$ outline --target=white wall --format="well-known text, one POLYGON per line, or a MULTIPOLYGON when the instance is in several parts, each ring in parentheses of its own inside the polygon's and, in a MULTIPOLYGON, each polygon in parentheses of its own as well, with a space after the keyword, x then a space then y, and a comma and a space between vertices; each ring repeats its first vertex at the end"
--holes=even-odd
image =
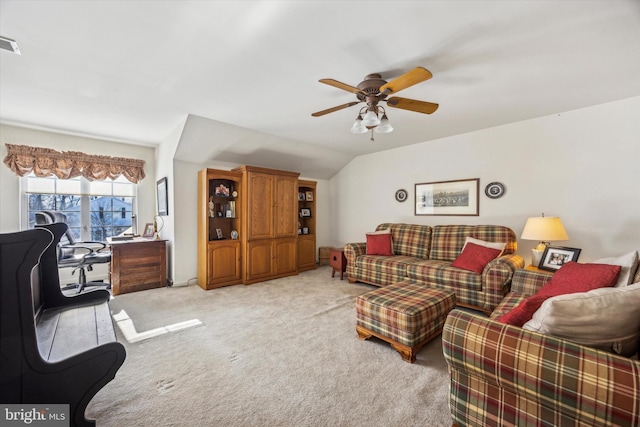
MULTIPOLYGON (((560 216, 570 237, 569 241, 551 243, 557 246, 581 247, 580 261, 590 261, 600 257, 617 255, 640 247, 640 103, 640 96, 619 101, 564 113, 520 122, 356 158, 330 180, 331 206, 331 242, 337 247, 347 242, 364 241, 365 233, 383 222, 399 222, 434 225, 441 224, 501 224, 511 227, 519 237, 527 217, 541 215, 560 216), (414 184, 419 183, 461 179, 480 178, 480 213, 479 217, 459 216, 414 216, 414 184), (504 197, 494 200, 484 196, 484 186, 493 181, 503 182, 507 189, 504 197), (407 189, 411 197, 404 203, 395 202, 394 193, 399 188, 407 189)), ((519 239, 519 252, 530 263, 530 249, 537 243, 519 239)))

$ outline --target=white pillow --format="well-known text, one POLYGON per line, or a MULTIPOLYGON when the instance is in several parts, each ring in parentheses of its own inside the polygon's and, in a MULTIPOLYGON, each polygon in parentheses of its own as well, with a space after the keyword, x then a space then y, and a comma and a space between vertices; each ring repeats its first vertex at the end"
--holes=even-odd
POLYGON ((619 265, 622 267, 616 283, 614 287, 626 286, 633 283, 634 276, 638 266, 639 256, 637 251, 633 251, 618 257, 603 258, 592 262, 594 263, 614 265, 619 265))
POLYGON ((545 300, 529 321, 523 325, 523 329, 534 331, 566 339, 577 343, 610 351, 626 356, 630 356, 636 353, 640 340, 640 283, 617 288, 613 287, 600 288, 585 292, 555 296, 545 300))
POLYGON ((486 247, 499 250, 501 251, 499 255, 497 256, 500 256, 504 250, 506 246, 506 243, 500 242, 490 242, 481 240, 470 237, 466 237, 465 243, 462 249, 463 250, 467 243, 471 242, 472 243, 477 245, 486 247))

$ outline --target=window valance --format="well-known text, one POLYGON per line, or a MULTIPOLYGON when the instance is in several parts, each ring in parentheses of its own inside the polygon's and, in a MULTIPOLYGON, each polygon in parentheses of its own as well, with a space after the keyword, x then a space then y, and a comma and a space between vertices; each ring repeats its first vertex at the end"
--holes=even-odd
POLYGON ((111 179, 116 179, 121 175, 131 182, 136 183, 145 177, 143 160, 97 155, 91 155, 75 151, 60 152, 53 149, 20 145, 5 144, 8 152, 3 163, 19 176, 24 176, 32 172, 38 177, 56 176, 60 179, 68 179, 83 176, 89 181, 111 179))

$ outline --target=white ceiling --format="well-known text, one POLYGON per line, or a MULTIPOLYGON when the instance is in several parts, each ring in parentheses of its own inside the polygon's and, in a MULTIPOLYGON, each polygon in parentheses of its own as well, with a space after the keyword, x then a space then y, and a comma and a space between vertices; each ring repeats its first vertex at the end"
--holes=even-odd
POLYGON ((22 56, 0 50, 0 119, 3 123, 36 127, 132 143, 159 144, 190 116, 175 158, 200 163, 233 161, 301 171, 304 177, 328 178, 355 156, 640 95, 640 0, 394 1, 0 1, 0 35, 17 40, 22 56), (379 72, 388 81, 419 65, 430 69, 434 78, 401 91, 398 96, 439 103, 440 107, 432 116, 391 108, 387 112, 396 131, 385 135, 353 135, 348 131, 359 109, 354 106, 316 119, 309 114, 354 100, 356 96, 317 81, 328 77, 355 86, 369 73, 379 72), (189 122, 198 129, 189 133, 189 122), (239 127, 256 132, 238 132, 239 127))

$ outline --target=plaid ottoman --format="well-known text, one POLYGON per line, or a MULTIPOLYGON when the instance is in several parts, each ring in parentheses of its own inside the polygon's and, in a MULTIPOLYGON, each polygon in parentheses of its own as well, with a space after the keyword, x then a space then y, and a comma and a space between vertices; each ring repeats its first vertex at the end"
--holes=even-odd
POLYGON ((380 288, 356 297, 356 330, 360 339, 365 340, 374 336, 390 343, 393 348, 398 351, 404 360, 410 363, 414 362, 418 351, 428 342, 440 334, 448 314, 456 306, 456 298, 454 292, 431 288, 408 281, 398 283, 380 288))

